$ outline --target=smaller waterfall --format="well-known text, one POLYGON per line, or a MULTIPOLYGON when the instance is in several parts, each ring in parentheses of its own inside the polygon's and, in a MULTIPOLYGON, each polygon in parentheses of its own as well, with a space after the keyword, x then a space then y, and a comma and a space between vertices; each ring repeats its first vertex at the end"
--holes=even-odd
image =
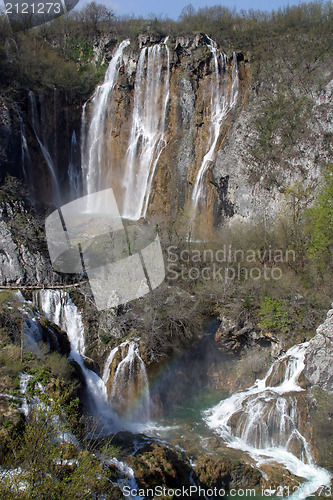
POLYGON ((102 428, 107 432, 113 431, 117 428, 131 428, 135 431, 137 422, 147 422, 149 418, 150 401, 147 375, 144 363, 140 356, 138 345, 136 341, 126 341, 111 351, 105 364, 102 378, 86 367, 84 361, 86 348, 84 327, 81 315, 66 291, 41 290, 35 300, 47 319, 59 326, 62 330, 66 331, 71 347, 70 357, 81 367, 86 383, 89 399, 91 413, 101 424, 102 428), (128 408, 132 410, 135 397, 140 397, 139 403, 130 414, 124 410, 128 408), (111 390, 108 386, 111 368, 114 368, 114 375, 111 390), (125 423, 122 417, 124 412, 129 418, 125 423), (114 366, 116 359, 118 363, 114 366), (118 411, 120 408, 123 412, 118 411))
POLYGON ((145 365, 140 355, 139 347, 136 341, 125 341, 110 352, 105 364, 103 374, 103 380, 108 389, 109 399, 113 408, 121 414, 127 416, 133 421, 147 422, 150 418, 150 399, 148 379, 145 365), (110 376, 113 367, 113 377, 109 386, 110 376))
POLYGON ((109 431, 114 430, 114 424, 117 423, 117 419, 112 410, 107 398, 106 388, 101 378, 93 371, 87 368, 84 363, 85 345, 84 327, 81 315, 75 305, 70 298, 67 292, 50 290, 41 290, 37 299, 42 310, 48 320, 53 322, 66 332, 71 345, 70 357, 79 364, 83 373, 86 383, 90 401, 90 407, 93 415, 105 431, 109 431))
POLYGON ((92 118, 88 127, 85 126, 86 114, 86 104, 83 106, 81 135, 82 145, 82 158, 83 172, 85 179, 85 187, 88 195, 105 188, 102 166, 107 161, 103 157, 103 146, 105 142, 105 124, 106 118, 109 112, 108 103, 117 82, 122 61, 123 50, 130 44, 130 40, 124 40, 119 46, 109 65, 102 85, 98 86, 91 100, 92 109, 91 114, 92 118))
POLYGON ((123 217, 134 220, 145 217, 147 211, 150 195, 152 182, 159 157, 166 144, 165 135, 165 125, 167 109, 169 98, 169 73, 170 59, 166 38, 163 43, 142 49, 138 60, 134 90, 134 103, 131 130, 126 157, 125 174, 123 178, 123 187, 125 191, 121 213, 123 217), (163 77, 163 52, 166 57, 166 71, 163 77))
POLYGON ((54 201, 56 205, 60 205, 61 199, 60 189, 57 177, 56 170, 56 166, 53 160, 46 141, 45 134, 45 127, 46 119, 43 112, 41 112, 41 117, 39 117, 37 107, 36 100, 33 92, 30 90, 28 95, 31 109, 31 114, 32 126, 35 136, 40 147, 44 158, 49 169, 51 176, 52 185, 54 197, 54 201))
POLYGON ((117 481, 117 483, 123 493, 124 486, 128 486, 130 489, 129 496, 127 493, 127 498, 130 500, 144 500, 144 497, 139 496, 132 493, 134 491, 138 490, 138 485, 136 481, 133 469, 123 462, 118 460, 117 458, 112 458, 104 462, 108 465, 112 464, 117 468, 120 473, 122 477, 117 481))
POLYGON ((28 174, 27 174, 30 163, 30 155, 29 153, 27 141, 25 136, 23 119, 18 109, 18 107, 16 107, 17 114, 19 119, 20 134, 21 152, 21 162, 22 170, 26 183, 29 184, 28 174))
POLYGON ((301 431, 301 417, 297 394, 304 390, 298 383, 298 379, 304 368, 304 359, 308 342, 294 346, 290 349, 272 365, 265 377, 246 390, 233 395, 206 412, 206 423, 219 434, 228 446, 248 452, 256 461, 260 465, 272 463, 280 463, 292 473, 307 480, 300 488, 295 498, 303 499, 317 491, 320 486, 330 484, 331 476, 327 471, 316 466, 309 444, 301 431))
MULTIPOLYGON (((53 93, 53 142, 52 146, 53 158, 54 165, 57 166, 58 164, 58 156, 57 135, 57 112, 58 108, 57 99, 57 90, 54 86, 53 93)), ((45 105, 44 108, 45 110, 45 105)))
POLYGON ((231 80, 226 72, 227 58, 225 54, 220 52, 217 48, 216 42, 208 37, 209 41, 207 45, 213 56, 214 68, 214 75, 211 87, 211 107, 210 130, 209 148, 204 157, 196 177, 192 194, 193 218, 199 202, 203 197, 204 182, 203 182, 204 176, 214 156, 215 149, 220 132, 222 124, 228 114, 235 106, 237 102, 239 82, 238 73, 237 60, 236 53, 233 54, 233 64, 231 80))
POLYGON ((81 182, 80 159, 80 151, 76 136, 75 130, 73 130, 71 139, 70 156, 70 160, 68 168, 68 175, 70 187, 70 200, 74 200, 80 197, 81 191, 81 182))

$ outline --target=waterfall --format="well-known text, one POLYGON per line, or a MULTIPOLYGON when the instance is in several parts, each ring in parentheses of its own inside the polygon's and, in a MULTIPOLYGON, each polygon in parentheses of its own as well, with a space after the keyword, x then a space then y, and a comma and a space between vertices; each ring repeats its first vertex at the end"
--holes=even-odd
POLYGON ((80 159, 80 150, 77 141, 75 130, 73 130, 71 139, 70 156, 70 160, 68 168, 68 175, 70 187, 70 200, 74 200, 80 197, 81 191, 81 182, 80 159))
POLYGON ((28 96, 30 104, 31 110, 31 114, 32 126, 35 136, 40 147, 45 160, 50 172, 54 197, 54 201, 56 205, 60 205, 61 201, 61 197, 60 190, 56 173, 56 167, 49 150, 47 144, 45 136, 45 128, 46 118, 41 110, 41 115, 39 118, 35 97, 33 92, 29 90, 28 96))
POLYGON ((57 325, 66 332, 71 346, 70 357, 80 366, 86 382, 91 412, 96 419, 100 421, 105 431, 112 431, 120 427, 135 428, 135 422, 147 422, 149 418, 150 400, 147 375, 144 362, 140 356, 138 345, 136 341, 126 341, 111 351, 105 364, 102 378, 86 367, 84 362, 86 348, 84 327, 81 315, 66 291, 42 290, 38 293, 36 301, 46 318, 57 325), (111 391, 107 389, 111 366, 115 359, 117 354, 119 363, 115 367, 111 391), (120 407, 126 410, 126 415, 130 418, 126 426, 118 415, 120 407), (132 409, 131 404, 136 396, 140 396, 140 401, 130 415, 128 410, 132 409))
POLYGON ((29 153, 27 141, 25 136, 23 119, 19 111, 17 106, 16 105, 16 109, 19 121, 20 132, 21 154, 21 162, 22 170, 26 183, 29 184, 29 181, 27 173, 27 167, 29 167, 30 161, 30 155, 29 153))
POLYGON ((125 173, 123 179, 123 185, 125 192, 121 214, 126 218, 137 220, 141 217, 145 217, 147 211, 152 182, 158 160, 162 151, 166 145, 165 134, 165 126, 167 107, 169 100, 169 67, 170 63, 169 52, 167 45, 167 38, 163 43, 142 49, 138 60, 134 90, 134 103, 131 130, 126 157, 125 173), (164 51, 166 55, 166 74, 162 78, 163 58, 164 51))
POLYGON ((235 51, 233 54, 233 65, 231 79, 231 84, 229 77, 226 72, 227 58, 225 54, 220 52, 217 48, 216 42, 208 37, 209 41, 207 45, 212 54, 214 65, 214 73, 213 80, 211 84, 211 104, 210 129, 209 148, 202 161, 196 177, 192 194, 193 216, 194 217, 199 201, 203 198, 203 193, 204 185, 203 180, 210 163, 213 159, 216 146, 222 124, 228 114, 235 106, 237 102, 239 81, 238 74, 237 59, 235 51))
POLYGON ((145 497, 133 494, 138 490, 138 485, 136 481, 133 469, 124 462, 120 461, 116 458, 112 458, 104 461, 108 465, 113 465, 117 468, 120 473, 122 477, 118 479, 117 483, 124 495, 130 500, 144 500, 145 497), (124 486, 128 486, 130 490, 129 493, 124 492, 124 486))
MULTIPOLYGON (((117 194, 120 201, 119 207, 121 216, 129 219, 136 220, 146 215, 150 196, 152 182, 159 157, 166 144, 165 133, 166 116, 169 99, 169 73, 170 59, 166 38, 163 43, 142 49, 137 64, 134 88, 133 109, 129 137, 120 179, 115 179, 116 175, 111 160, 109 142, 111 141, 113 104, 112 98, 113 92, 118 80, 120 68, 123 60, 123 50, 130 44, 129 40, 123 41, 119 46, 109 65, 103 84, 97 88, 89 104, 91 109, 87 113, 87 102, 83 107, 82 113, 81 138, 82 166, 86 194, 91 194, 102 189, 109 185, 111 180, 119 183, 119 190, 117 194), (110 131, 106 138, 106 118, 111 115, 110 131), (89 115, 90 121, 86 123, 89 115)), ((116 187, 114 182, 111 187, 116 187)))
POLYGON ((117 353, 120 360, 115 368, 112 383, 108 393, 112 407, 117 409, 120 413, 125 414, 135 421, 146 422, 150 419, 150 399, 148 379, 145 365, 140 355, 138 343, 134 340, 124 342, 110 352, 105 364, 103 374, 103 381, 107 387, 111 371, 111 367, 116 359, 117 353))
POLYGON ((91 100, 91 120, 88 126, 85 125, 86 115, 86 105, 83 106, 82 119, 82 139, 83 143, 82 150, 82 161, 85 184, 86 191, 88 195, 105 188, 105 181, 103 177, 102 165, 106 162, 103 158, 103 146, 105 142, 105 124, 106 118, 109 113, 109 100, 111 99, 113 91, 117 82, 122 61, 123 50, 130 44, 130 40, 124 40, 119 46, 109 65, 102 85, 98 86, 91 100))
POLYGON ((56 87, 54 87, 53 92, 53 122, 54 126, 53 127, 53 142, 52 146, 53 152, 53 161, 55 166, 59 165, 58 164, 58 157, 57 136, 57 108, 58 110, 57 101, 57 91, 56 87))
POLYGON ((304 368, 304 361, 305 353, 308 343, 304 343, 292 347, 272 365, 263 379, 258 380, 247 390, 234 394, 211 409, 206 411, 206 423, 219 434, 228 446, 248 452, 259 466, 276 462, 281 464, 294 474, 307 480, 299 489, 294 498, 303 499, 316 492, 321 485, 329 485, 331 477, 327 471, 316 466, 309 444, 301 431, 301 418, 297 394, 304 390, 298 383, 298 379, 304 368))
POLYGON ((117 418, 112 409, 108 401, 105 385, 100 377, 96 373, 85 366, 84 357, 86 348, 84 327, 81 315, 75 305, 70 298, 67 292, 50 290, 41 290, 37 299, 38 303, 47 319, 59 326, 62 330, 66 331, 71 347, 70 357, 79 365, 85 378, 91 412, 104 430, 109 431, 114 430, 114 426, 117 421, 117 418))

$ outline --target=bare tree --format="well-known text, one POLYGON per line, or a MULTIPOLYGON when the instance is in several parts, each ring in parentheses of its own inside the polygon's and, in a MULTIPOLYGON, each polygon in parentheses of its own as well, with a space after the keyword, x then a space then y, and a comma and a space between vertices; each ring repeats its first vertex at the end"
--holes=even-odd
POLYGON ((94 31, 97 31, 99 23, 103 21, 110 21, 115 18, 114 11, 110 9, 108 9, 105 5, 96 3, 94 0, 82 8, 80 12, 80 20, 83 22, 91 25, 94 31))

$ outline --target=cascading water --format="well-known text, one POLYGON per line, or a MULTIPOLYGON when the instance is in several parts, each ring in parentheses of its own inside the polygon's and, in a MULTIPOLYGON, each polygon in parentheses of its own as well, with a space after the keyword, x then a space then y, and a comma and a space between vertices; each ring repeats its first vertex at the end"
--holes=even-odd
POLYGON ((57 325, 66 332, 71 346, 70 357, 79 364, 83 373, 86 383, 89 399, 90 409, 92 414, 100 424, 104 431, 111 431, 114 427, 115 423, 117 419, 112 410, 107 398, 106 388, 101 378, 93 371, 87 368, 84 363, 85 347, 85 343, 84 328, 82 318, 75 305, 70 298, 67 292, 50 290, 41 290, 37 299, 38 303, 47 319, 57 325))
POLYGON ((141 217, 146 215, 150 194, 152 182, 159 157, 166 144, 165 135, 165 125, 167 109, 169 98, 169 68, 170 62, 167 38, 162 44, 158 44, 151 47, 142 49, 137 65, 134 98, 134 104, 131 130, 126 158, 125 174, 123 178, 124 197, 121 213, 126 218, 137 220, 141 217), (166 74, 162 78, 163 62, 163 55, 164 51, 166 55, 166 74))
POLYGON ((248 452, 251 456, 257 462, 258 466, 275 462, 281 464, 294 474, 307 480, 299 489, 292 498, 304 499, 318 490, 319 486, 326 486, 330 484, 331 476, 327 471, 316 466, 309 444, 300 429, 300 414, 297 394, 304 390, 298 383, 298 379, 304 368, 304 361, 305 353, 308 343, 304 343, 293 347, 273 364, 263 379, 257 381, 247 390, 234 394, 211 409, 206 411, 206 423, 219 434, 228 446, 248 452))
POLYGON ((236 53, 233 54, 233 65, 231 79, 231 83, 229 76, 226 72, 227 59, 226 55, 218 50, 216 42, 208 37, 209 42, 207 45, 213 56, 214 68, 214 75, 211 87, 211 107, 210 130, 209 148, 204 157, 196 177, 192 194, 193 216, 194 217, 199 201, 202 199, 204 186, 203 180, 210 163, 213 159, 215 149, 220 132, 222 124, 228 114, 235 106, 237 102, 239 82, 238 73, 237 60, 236 53))
POLYGON ((87 127, 85 123, 86 117, 86 103, 83 107, 82 120, 82 127, 81 131, 83 144, 82 149, 82 165, 85 184, 86 194, 91 194, 105 188, 105 180, 103 177, 102 164, 104 168, 107 161, 107 168, 112 166, 108 164, 109 158, 103 158, 103 147, 105 143, 105 123, 109 110, 108 104, 118 80, 119 73, 122 63, 123 50, 130 44, 130 40, 124 40, 119 46, 109 65, 102 85, 98 86, 91 100, 91 119, 90 123, 87 127))
POLYGON ((123 60, 123 51, 130 43, 128 39, 121 43, 111 61, 103 84, 96 89, 90 104, 88 102, 89 114, 85 103, 82 110, 81 145, 84 187, 87 194, 99 191, 112 183, 117 175, 122 177, 117 180, 119 187, 116 197, 120 200, 119 207, 121 216, 134 220, 146 215, 153 177, 160 154, 166 145, 165 134, 165 128, 167 109, 169 98, 169 70, 170 62, 169 51, 166 38, 163 43, 142 49, 137 63, 134 93, 133 113, 124 166, 118 175, 110 157, 110 146, 112 127, 112 95, 118 80, 120 68, 123 60), (111 115, 111 121, 109 137, 105 137, 106 125, 106 118, 111 115), (86 124, 88 115, 91 116, 90 123, 86 124))
POLYGON ((17 114, 19 119, 20 134, 21 150, 21 162, 22 170, 26 183, 29 184, 28 176, 27 172, 30 164, 30 156, 27 141, 25 136, 23 119, 18 109, 18 107, 16 107, 17 114))
POLYGON ((145 365, 140 355, 138 345, 136 341, 126 341, 121 344, 110 352, 105 364, 103 374, 103 380, 106 386, 108 385, 112 366, 118 357, 120 358, 114 372, 113 379, 108 391, 111 405, 123 414, 130 416, 131 420, 143 422, 147 422, 150 418, 150 399, 148 379, 145 365))
POLYGON ((70 187, 70 200, 74 200, 80 197, 81 191, 81 181, 80 158, 80 151, 76 136, 75 130, 73 130, 72 135, 71 141, 70 156, 70 160, 68 168, 68 175, 70 187))
POLYGON ((44 135, 46 119, 43 112, 41 112, 41 117, 39 117, 35 97, 32 91, 29 91, 28 95, 31 109, 31 113, 32 127, 36 138, 40 147, 45 160, 50 172, 51 176, 53 192, 53 199, 56 205, 60 205, 61 201, 61 197, 59 185, 56 172, 56 166, 53 160, 50 152, 44 135))
MULTIPOLYGON (((53 121, 54 125, 53 128, 53 143, 52 145, 53 159, 54 164, 57 168, 58 162, 58 157, 57 136, 57 111, 58 107, 57 100, 57 91, 56 87, 54 87, 53 92, 53 121)), ((45 105, 44 108, 45 110, 45 105)))
POLYGON ((104 431, 113 431, 117 428, 132 427, 135 431, 137 422, 148 422, 150 402, 147 374, 144 363, 140 356, 137 341, 127 341, 112 350, 105 364, 103 375, 102 379, 93 371, 87 368, 84 363, 86 346, 84 327, 81 315, 66 291, 41 290, 36 299, 37 304, 42 310, 46 318, 57 325, 66 332, 71 346, 70 357, 79 364, 85 378, 89 399, 90 410, 92 414, 100 424, 104 431), (117 412, 120 401, 125 408, 129 407, 133 396, 140 396, 140 402, 130 414, 126 411, 130 418, 129 425, 125 425, 124 420, 119 417, 117 412), (111 392, 108 393, 107 387, 111 365, 117 353, 121 355, 121 359, 115 369, 111 392))

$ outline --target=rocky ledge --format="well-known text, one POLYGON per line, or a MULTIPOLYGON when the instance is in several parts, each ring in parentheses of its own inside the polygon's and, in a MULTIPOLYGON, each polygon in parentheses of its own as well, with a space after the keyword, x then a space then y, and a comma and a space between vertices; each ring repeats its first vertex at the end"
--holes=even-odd
POLYGON ((331 308, 328 312, 326 320, 317 328, 315 337, 312 338, 307 349, 305 360, 305 366, 304 373, 306 381, 308 385, 317 385, 333 395, 333 310, 333 302, 331 308))

